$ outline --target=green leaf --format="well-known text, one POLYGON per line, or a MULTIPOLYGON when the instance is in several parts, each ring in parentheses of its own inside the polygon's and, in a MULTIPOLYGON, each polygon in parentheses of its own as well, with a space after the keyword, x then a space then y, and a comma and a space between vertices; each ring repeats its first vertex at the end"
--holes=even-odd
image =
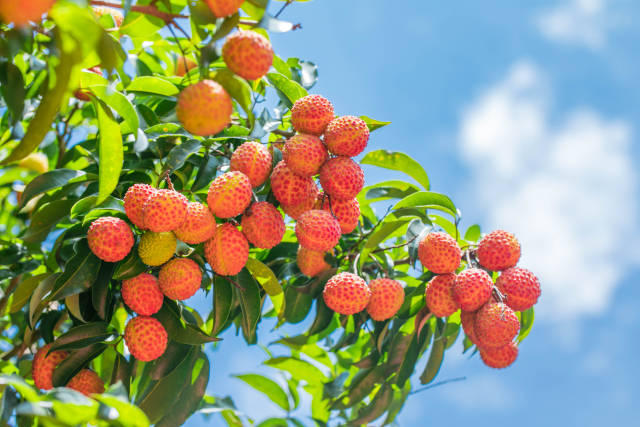
POLYGON ((393 388, 388 384, 384 384, 378 391, 374 397, 366 406, 360 408, 357 414, 357 418, 351 421, 351 425, 358 425, 367 424, 377 419, 385 413, 393 398, 393 388))
POLYGON ((135 92, 167 96, 176 96, 179 92, 177 87, 168 81, 157 77, 147 76, 140 76, 142 77, 137 77, 131 82, 127 88, 127 92, 135 92))
POLYGON ((176 170, 182 167, 189 156, 194 153, 198 152, 202 145, 201 145, 200 141, 191 139, 187 141, 172 148, 167 157, 165 165, 165 170, 176 170))
POLYGON ((94 104, 97 114, 100 135, 99 144, 99 191, 97 203, 104 201, 113 191, 117 186, 122 168, 123 162, 123 149, 122 136, 119 125, 113 116, 108 106, 101 101, 95 100, 94 104))
POLYGON ((35 276, 29 277, 20 282, 14 293, 13 293, 9 310, 10 313, 15 313, 22 309, 34 291, 43 280, 50 276, 50 273, 45 273, 35 276))
POLYGON ((398 202, 392 209, 395 211, 403 208, 412 207, 416 207, 428 209, 436 209, 447 213, 457 218, 457 209, 451 200, 445 195, 438 193, 424 191, 426 192, 419 192, 411 194, 398 202))
POLYGON ((97 97, 107 105, 112 108, 122 117, 129 128, 129 133, 135 133, 140 126, 137 113, 133 105, 125 95, 115 90, 111 86, 103 85, 93 85, 88 87, 97 97))
POLYGON ((428 384, 433 381, 436 377, 439 371, 443 361, 446 342, 446 338, 442 336, 435 339, 434 341, 428 361, 422 374, 420 377, 421 384, 428 384))
POLYGON ((259 288, 258 284, 246 269, 243 269, 238 276, 239 282, 243 289, 234 288, 236 296, 240 303, 242 314, 241 321, 243 334, 247 343, 252 344, 256 342, 256 331, 261 312, 261 301, 259 288))
POLYGON ((109 284, 112 277, 115 265, 111 263, 102 263, 98 276, 95 282, 91 288, 91 298, 93 307, 98 315, 102 319, 107 319, 113 309, 112 305, 113 299, 109 284))
POLYGON ((290 357, 277 357, 266 360, 264 364, 271 367, 289 372, 293 378, 299 381, 303 380, 310 384, 317 384, 327 382, 327 378, 323 372, 315 366, 303 360, 290 357))
POLYGON ((196 177, 192 186, 191 191, 195 192, 209 185, 215 176, 217 171, 217 168, 219 163, 217 158, 213 155, 205 154, 201 161, 196 177))
POLYGON ((68 183, 75 178, 85 175, 86 172, 67 169, 57 169, 38 176, 31 181, 26 187, 23 193, 19 207, 20 208, 24 207, 33 197, 53 189, 61 187, 68 183))
POLYGON ((279 73, 268 73, 266 76, 269 82, 277 91, 280 97, 290 109, 295 101, 307 95, 308 93, 300 84, 279 73))
POLYGON ((347 397, 348 397, 347 403, 342 400, 337 401, 335 406, 338 408, 349 408, 361 402, 364 398, 370 394, 376 384, 380 384, 385 381, 386 373, 385 374, 386 367, 383 365, 379 365, 367 371, 360 371, 353 380, 348 389, 347 397))
POLYGON ((288 323, 295 324, 303 321, 308 314, 312 306, 313 298, 311 294, 303 292, 293 286, 289 286, 285 291, 285 306, 284 317, 288 323))
POLYGON ((227 69, 219 69, 215 76, 214 80, 220 84, 229 94, 232 98, 238 102, 249 118, 250 122, 253 123, 252 101, 251 88, 245 80, 237 76, 227 69))
POLYGON ((72 219, 76 217, 87 213, 92 210, 103 210, 118 211, 124 213, 124 208, 123 201, 111 196, 107 197, 103 202, 97 204, 98 196, 95 195, 86 197, 76 202, 71 209, 70 216, 72 219))
POLYGON ((247 374, 243 375, 235 375, 233 376, 243 381, 258 391, 264 394, 272 401, 286 411, 290 411, 290 404, 287 395, 283 390, 278 383, 268 378, 261 375, 251 374, 247 374))
POLYGON ((137 247, 134 247, 128 256, 118 264, 113 276, 113 279, 119 281, 128 279, 136 276, 150 269, 141 260, 138 254, 137 247))
POLYGON ((104 351, 107 347, 107 345, 103 343, 95 343, 78 349, 74 351, 55 368, 53 375, 53 386, 58 387, 66 385, 71 378, 91 361, 104 351))
POLYGON ((247 262, 246 267, 257 282, 261 285, 268 295, 277 295, 283 292, 282 286, 271 269, 260 261, 250 256, 247 262))
POLYGON ((91 286, 97 277, 102 261, 95 256, 87 247, 86 250, 79 253, 72 257, 65 267, 63 274, 58 277, 53 290, 47 299, 49 301, 53 301, 65 298, 71 295, 83 292, 91 286))
POLYGON ((24 108, 24 102, 26 93, 23 74, 17 66, 10 62, 3 61, 0 65, 0 89, 6 105, 9 109, 11 113, 12 124, 14 124, 21 119, 24 108))
POLYGON ((184 359, 184 355, 190 351, 190 346, 186 344, 177 343, 173 341, 169 341, 166 349, 162 356, 146 365, 145 368, 144 375, 148 375, 153 380, 160 380, 173 371, 180 363, 184 359))
POLYGON ((220 332, 226 323, 231 309, 233 298, 232 284, 227 279, 222 276, 216 275, 214 281, 213 313, 212 314, 213 318, 212 335, 215 336, 220 332))
POLYGON ((535 316, 533 307, 521 312, 520 315, 521 325, 519 334, 517 339, 519 343, 526 338, 530 332, 533 326, 535 316))
POLYGON ((160 311, 152 316, 156 318, 162 323, 166 330, 170 339, 180 343, 197 346, 205 343, 218 341, 218 338, 208 335, 193 325, 187 323, 181 319, 174 302, 170 302, 166 301, 160 311))
POLYGON ((36 402, 40 400, 40 397, 35 389, 24 381, 24 379, 18 376, 14 375, 10 375, 0 374, 0 385, 9 385, 15 388, 18 393, 25 399, 30 402, 36 402))
POLYGON ((388 125, 392 123, 390 122, 378 121, 379 120, 372 119, 366 116, 360 116, 360 117, 367 125, 369 129, 369 131, 374 131, 380 128, 388 125))
POLYGON ((32 217, 26 232, 23 236, 23 240, 30 243, 40 243, 47 237, 53 227, 61 220, 69 214, 71 208, 75 201, 73 200, 62 199, 64 200, 54 200, 42 206, 32 217))
POLYGON ((313 322, 308 331, 308 335, 312 335, 320 333, 327 329, 335 316, 335 312, 327 307, 325 303, 323 298, 318 298, 316 301, 316 316, 313 322))
POLYGON ((476 242, 480 239, 481 235, 481 229, 479 225, 478 224, 474 224, 468 228, 464 236, 464 239, 471 242, 476 242))
POLYGON ((114 335, 114 332, 107 322, 94 322, 70 328, 67 332, 56 339, 51 347, 50 351, 75 349, 82 348, 90 344, 98 343, 106 340, 114 335))
POLYGON ((368 258, 370 253, 375 249, 379 247, 380 244, 389 238, 392 234, 406 225, 410 222, 410 219, 401 219, 399 220, 391 220, 383 222, 366 240, 359 259, 359 267, 362 268, 368 258))
POLYGON ((107 393, 91 396, 96 400, 111 408, 116 409, 118 416, 117 420, 119 420, 122 425, 128 427, 148 427, 150 423, 145 413, 141 409, 125 400, 125 399, 119 396, 113 395, 108 392, 107 393))
POLYGON ((425 190, 429 190, 430 186, 428 175, 419 163, 406 154, 398 152, 393 152, 386 150, 377 150, 367 154, 360 162, 362 164, 367 164, 377 166, 384 168, 403 172, 411 177, 421 184, 425 190))

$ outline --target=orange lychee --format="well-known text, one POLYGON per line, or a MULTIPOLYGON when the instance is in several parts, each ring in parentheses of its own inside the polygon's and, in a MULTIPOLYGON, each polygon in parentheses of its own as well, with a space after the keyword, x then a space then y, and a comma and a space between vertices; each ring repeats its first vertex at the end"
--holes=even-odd
POLYGON ((175 75, 181 77, 185 76, 190 70, 196 68, 199 64, 190 57, 181 56, 176 59, 175 70, 175 75))
POLYGON ((219 176, 212 181, 208 190, 207 201, 209 208, 214 215, 220 218, 229 218, 237 216, 244 212, 251 202, 253 196, 251 183, 248 177, 240 171, 231 171, 219 176))
POLYGON ((271 187, 274 195, 279 202, 285 206, 294 206, 308 199, 313 191, 315 184, 312 178, 298 176, 290 170, 284 161, 280 161, 275 167, 271 176, 271 187))
POLYGON ((451 315, 457 311, 459 307, 454 298, 453 287, 456 280, 456 275, 452 273, 439 275, 432 278, 428 284, 425 292, 426 304, 430 311, 437 317, 446 317, 451 315))
POLYGON ((328 125, 324 133, 325 142, 330 152, 337 156, 341 156, 354 157, 361 153, 366 148, 369 137, 369 130, 366 123, 360 118, 353 116, 343 116, 332 120, 328 125))
POLYGON ((473 344, 478 344, 477 338, 475 332, 475 322, 476 312, 472 311, 461 311, 460 315, 461 319, 461 325, 465 333, 469 339, 473 344))
POLYGON ((506 298, 505 303, 516 311, 524 311, 536 304, 541 293, 539 280, 532 272, 526 269, 517 267, 513 267, 503 271, 496 281, 496 285, 500 291, 506 298))
POLYGON ((186 130, 195 135, 202 136, 207 136, 214 135, 220 132, 229 125, 233 111, 232 99, 222 86, 216 82, 211 80, 203 80, 187 87, 179 94, 177 108, 177 116, 179 121, 186 130))
POLYGON ((124 220, 114 217, 102 217, 93 221, 87 233, 87 238, 90 249, 100 259, 107 262, 116 262, 125 258, 129 253, 134 243, 134 238, 130 227, 124 220))
POLYGON ((324 198, 321 194, 318 200, 322 209, 331 212, 339 222, 342 234, 347 234, 352 232, 357 227, 360 215, 360 206, 357 199, 341 200, 330 200, 329 197, 324 198))
POLYGON ((157 189, 147 184, 135 184, 129 188, 124 197, 124 206, 125 212, 130 221, 140 229, 145 229, 143 214, 144 206, 151 197, 156 194, 157 189))
POLYGON ((156 233, 172 231, 180 227, 186 218, 187 212, 188 199, 183 195, 177 191, 166 189, 161 189, 152 194, 144 204, 143 213, 143 219, 145 227, 149 230, 156 233))
POLYGON ((314 277, 327 270, 332 267, 325 261, 325 252, 313 251, 300 246, 297 253, 297 263, 298 267, 303 274, 310 277, 314 277))
POLYGON ((366 309, 371 318, 377 321, 381 321, 392 318, 398 312, 404 301, 404 291, 402 286, 398 281, 387 278, 380 278, 372 280, 369 284, 371 295, 366 309))
POLYGON ((301 215, 296 225, 295 232, 301 246, 311 250, 323 252, 332 249, 339 241, 341 233, 339 223, 329 212, 322 210, 310 210, 301 215))
POLYGON ((202 279, 202 272, 197 263, 188 258, 175 258, 163 265, 159 272, 158 281, 159 288, 164 295, 173 300, 186 300, 195 294, 200 287, 202 279))
POLYGON ((325 302, 328 307, 339 314, 348 315, 355 314, 365 309, 369 302, 371 295, 371 291, 364 279, 352 273, 344 272, 336 275, 329 279, 325 285, 323 292, 323 297, 325 302))
POLYGON ((490 348, 502 347, 508 344, 518 333, 520 326, 519 321, 514 311, 504 303, 493 302, 489 302, 479 309, 476 315, 474 329, 479 347, 490 348))
POLYGON ((236 13, 244 1, 245 0, 205 0, 213 14, 217 17, 220 18, 226 17, 235 13, 236 13))
POLYGON ((423 267, 434 273, 439 274, 453 273, 459 267, 461 259, 461 251, 459 246, 455 239, 446 233, 442 232, 433 232, 427 234, 420 242, 418 248, 418 257, 423 267))
POLYGON ((274 53, 270 41, 265 37, 257 32, 240 30, 226 39, 222 49, 222 56, 229 69, 242 78, 249 80, 254 80, 259 79, 266 75, 272 65, 274 53))
POLYGON ((48 352, 52 345, 51 343, 40 348, 35 355, 32 364, 32 377, 37 388, 45 390, 49 390, 53 388, 52 378, 55 368, 68 356, 68 352, 60 350, 48 352))
POLYGON ((355 198, 362 189, 364 185, 364 174, 360 166, 350 158, 346 157, 334 157, 325 162, 320 171, 320 183, 325 192, 334 200, 349 200, 355 198))
POLYGON ((477 254, 478 262, 484 267, 493 271, 500 271, 515 266, 520 258, 520 245, 515 236, 511 233, 502 230, 498 230, 490 233, 483 237, 478 244, 477 254))
POLYGON ((219 224, 213 237, 204 244, 204 254, 207 261, 215 273, 224 276, 232 276, 238 274, 246 264, 248 258, 249 246, 247 239, 233 224, 229 223, 219 224))
POLYGON ((36 22, 40 22, 42 15, 48 12, 55 2, 57 0, 32 0, 28 1, 4 0, 0 2, 0 16, 5 23, 12 23, 17 26, 26 26, 31 21, 36 22))
POLYGON ((334 117, 334 111, 331 102, 319 95, 308 95, 295 101, 291 111, 291 121, 294 128, 298 132, 310 134, 318 136, 322 134, 329 123, 334 117))
POLYGON ((176 237, 186 244, 199 244, 211 238, 215 232, 216 224, 215 218, 207 206, 198 202, 190 202, 187 206, 187 214, 181 226, 174 231, 176 237))
POLYGON ((303 177, 310 177, 319 173, 320 168, 328 159, 328 153, 326 148, 322 141, 316 136, 307 134, 297 134, 290 138, 285 144, 283 154, 283 159, 290 170, 296 174, 303 177))
POLYGON ((295 205, 281 205, 282 208, 287 215, 296 221, 304 212, 318 207, 319 197, 321 193, 317 186, 313 183, 311 191, 305 199, 301 202, 295 205))
POLYGON ((259 142, 253 141, 242 143, 233 153, 230 162, 230 171, 239 171, 245 174, 250 180, 252 187, 256 188, 263 184, 268 178, 272 168, 272 156, 267 147, 259 142))
POLYGON ((94 394, 102 394, 105 390, 105 386, 103 381, 95 372, 88 369, 82 369, 67 383, 66 387, 77 391, 87 396, 94 394))
POLYGON ((168 341, 168 336, 166 330, 158 320, 152 317, 144 316, 138 316, 130 319, 125 328, 124 335, 124 339, 128 349, 131 354, 135 359, 146 362, 156 359, 163 355, 166 349, 168 341))
POLYGON ((489 300, 493 287, 493 283, 490 276, 483 270, 475 268, 471 268, 463 271, 458 274, 453 287, 454 297, 455 300, 462 310, 467 311, 473 311, 479 308, 489 300))
POLYGON ((505 346, 494 348, 480 348, 480 355, 483 362, 488 366, 492 368, 499 369, 505 368, 514 363, 518 355, 518 347, 515 342, 511 342, 505 346))
POLYGON ((251 205, 242 217, 241 224, 243 233, 247 237, 248 241, 258 248, 265 249, 271 249, 282 241, 285 231, 285 224, 282 214, 271 204, 267 202, 258 202, 251 205))
POLYGON ((164 298, 163 294, 159 287, 157 278, 150 274, 146 273, 142 273, 132 278, 122 281, 122 287, 121 291, 123 300, 126 305, 137 314, 149 316, 159 311, 162 306, 164 298))

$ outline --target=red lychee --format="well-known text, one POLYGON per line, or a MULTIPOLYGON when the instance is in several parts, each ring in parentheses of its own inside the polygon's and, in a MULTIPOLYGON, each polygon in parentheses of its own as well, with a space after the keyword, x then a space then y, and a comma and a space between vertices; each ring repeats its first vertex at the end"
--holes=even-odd
POLYGON ((195 135, 202 136, 207 136, 214 135, 222 131, 229 125, 233 111, 232 99, 222 86, 216 82, 211 80, 203 80, 187 87, 179 94, 177 108, 177 116, 179 121, 186 130, 195 135))
POLYGON ((0 16, 5 23, 12 23, 17 26, 25 26, 30 22, 28 21, 40 22, 42 15, 48 12, 55 2, 57 0, 32 0, 28 1, 4 0, 0 2, 0 16))
POLYGON ((360 118, 353 116, 342 116, 333 120, 328 124, 324 134, 326 144, 330 152, 337 156, 341 156, 354 157, 361 153, 366 148, 370 133, 367 124, 360 118))
POLYGON ((285 231, 285 224, 282 214, 271 204, 267 202, 258 202, 251 205, 247 211, 243 216, 241 222, 242 230, 248 241, 258 248, 265 249, 271 249, 282 241, 285 231))
POLYGON ((423 267, 434 273, 439 274, 454 273, 459 266, 461 259, 461 250, 455 239, 446 233, 442 232, 433 232, 427 234, 420 242, 418 248, 418 257, 423 267))
POLYGON ((197 263, 188 258, 175 258, 163 265, 159 272, 158 284, 162 293, 169 298, 175 300, 186 300, 195 294, 200 287, 202 279, 202 272, 197 263))
POLYGON ((483 270, 475 268, 471 268, 463 271, 458 274, 453 288, 454 298, 462 310, 467 311, 472 311, 476 310, 486 303, 490 299, 493 286, 492 278, 483 270))
POLYGON ((352 232, 357 227, 360 215, 360 206, 357 199, 343 200, 329 200, 328 196, 326 198, 321 195, 317 198, 322 209, 333 213, 338 221, 339 222, 342 234, 347 234, 352 232))
POLYGON ((176 61, 175 75, 180 77, 184 76, 192 69, 196 68, 198 65, 198 63, 189 57, 180 56, 176 61))
POLYGON ((504 303, 490 302, 481 307, 476 314, 474 329, 479 347, 490 348, 502 347, 508 344, 518 333, 520 326, 518 319, 514 311, 504 303))
POLYGON ((45 390, 49 390, 53 388, 52 378, 53 372, 58 365, 60 363, 68 356, 68 352, 60 350, 48 352, 52 345, 51 343, 40 348, 35 355, 32 364, 32 377, 37 388, 45 390))
POLYGON ((244 1, 245 0, 205 0, 214 15, 219 18, 223 18, 236 13, 244 1))
POLYGON ((477 338, 475 332, 475 322, 476 312, 470 311, 461 311, 460 315, 461 319, 461 325, 465 333, 469 339, 473 344, 478 344, 477 338))
POLYGON ((67 383, 66 387, 77 391, 87 396, 94 394, 102 394, 105 390, 105 386, 103 381, 95 372, 88 369, 82 369, 67 383))
POLYGON ((496 348, 480 348, 480 355, 483 362, 489 367, 498 369, 505 368, 514 363, 518 355, 518 346, 513 342, 511 342, 504 346, 496 348))
POLYGON ((250 180, 244 173, 237 171, 231 171, 219 176, 213 180, 208 190, 207 203, 212 213, 219 218, 229 218, 237 216, 244 212, 251 202, 252 196, 252 188, 250 180))
POLYGON ((143 230, 145 229, 143 214, 144 206, 149 199, 156 194, 157 190, 153 187, 147 184, 135 184, 129 188, 124 197, 124 206, 125 212, 130 221, 139 228, 143 230))
POLYGON ((291 110, 291 121, 295 130, 301 133, 305 133, 319 136, 322 134, 329 123, 334 117, 334 111, 331 102, 319 95, 308 95, 297 100, 294 104, 291 110))
POLYGON ((403 304, 405 295, 402 285, 397 281, 386 278, 379 278, 371 281, 369 284, 371 295, 366 309, 373 320, 380 321, 392 318, 398 311, 403 304))
POLYGON ((323 252, 332 249, 339 241, 341 233, 339 223, 329 212, 322 210, 310 210, 301 215, 296 225, 295 232, 301 246, 311 250, 323 252))
POLYGON ((364 185, 364 174, 360 166, 350 158, 346 157, 335 157, 328 160, 320 169, 320 183, 325 192, 334 200, 349 200, 355 198, 362 189, 364 185))
POLYGON ((149 230, 156 233, 172 231, 180 227, 186 218, 188 201, 186 197, 177 191, 166 189, 161 189, 152 194, 146 202, 143 209, 143 219, 145 227, 149 230))
POLYGON ((114 217, 102 217, 93 221, 87 233, 88 244, 92 252, 100 259, 107 262, 116 262, 125 258, 129 253, 134 243, 134 238, 130 227, 124 220, 114 217))
POLYGON ((369 302, 371 295, 371 291, 364 279, 352 273, 344 272, 336 275, 329 279, 326 284, 323 291, 323 297, 325 302, 328 307, 339 314, 348 315, 354 314, 363 310, 369 302))
POLYGON ((124 335, 124 339, 128 349, 131 354, 135 359, 146 362, 156 359, 163 355, 167 347, 168 337, 166 330, 158 320, 152 317, 144 316, 138 316, 130 319, 125 328, 124 335))
POLYGON ((332 267, 324 260, 325 252, 312 251, 300 246, 297 253, 297 263, 298 267, 303 274, 310 277, 314 277, 332 267))
POLYGON ((437 317, 446 317, 451 315, 457 311, 459 307, 454 298, 453 289, 456 279, 456 275, 452 273, 439 275, 432 278, 428 284, 425 294, 426 304, 430 311, 437 317))
POLYGON ((123 281, 121 290, 124 303, 137 314, 142 315, 149 316, 159 311, 162 306, 164 297, 162 292, 159 287, 157 277, 147 273, 142 273, 134 277, 123 281))
POLYGON ((290 170, 296 174, 303 177, 309 177, 318 174, 320 168, 328 159, 328 152, 322 141, 317 136, 306 134, 296 134, 285 143, 283 154, 283 159, 290 170))
POLYGON ((292 206, 286 205, 281 205, 282 208, 287 215, 293 219, 296 220, 305 212, 318 207, 319 197, 321 193, 317 187, 314 182, 311 191, 306 199, 301 202, 297 204, 292 206))
POLYGON ((477 254, 478 262, 484 267, 493 271, 500 271, 515 266, 520 258, 520 245, 515 236, 511 233, 502 230, 498 230, 490 233, 483 237, 478 244, 477 254))
POLYGON ((252 187, 256 188, 263 184, 268 178, 272 168, 272 156, 267 147, 260 143, 255 141, 250 141, 242 144, 234 151, 230 161, 230 171, 239 171, 245 174, 250 180, 252 187))
POLYGON ((505 302, 515 311, 524 311, 536 304, 541 293, 539 280, 532 272, 526 269, 517 267, 513 267, 503 271, 496 281, 496 285, 500 291, 506 298, 505 302))
POLYGON ((176 237, 186 244, 199 244, 211 238, 215 232, 216 224, 215 218, 208 207, 201 203, 197 202, 190 202, 187 206, 187 214, 181 226, 174 231, 176 237))
POLYGON ((239 76, 249 80, 254 80, 259 79, 266 75, 272 65, 274 53, 270 41, 262 35, 253 31, 244 31, 240 30, 226 39, 222 49, 222 56, 229 69, 239 76))
POLYGON ((306 200, 310 197, 315 186, 313 179, 299 176, 292 172, 287 166, 284 161, 280 161, 275 167, 271 176, 271 187, 274 195, 279 202, 285 206, 294 206, 306 200))
POLYGON ((248 258, 249 246, 247 239, 232 223, 226 223, 218 226, 213 237, 204 244, 204 254, 207 261, 215 273, 224 276, 232 276, 238 274, 246 264, 248 258))

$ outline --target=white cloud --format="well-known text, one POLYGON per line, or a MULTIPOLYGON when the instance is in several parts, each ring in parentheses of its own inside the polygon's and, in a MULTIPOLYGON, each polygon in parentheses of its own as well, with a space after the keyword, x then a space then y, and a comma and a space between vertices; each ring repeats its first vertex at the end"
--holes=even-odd
POLYGON ((622 120, 606 118, 587 108, 580 108, 558 117, 551 109, 552 93, 539 69, 526 61, 513 64, 505 79, 487 90, 464 111, 459 135, 461 154, 471 167, 473 188, 487 216, 487 226, 509 230, 515 233, 521 242, 523 254, 520 264, 533 270, 541 278, 542 296, 538 308, 542 310, 545 318, 568 319, 587 314, 599 314, 609 306, 613 293, 626 268, 635 262, 630 249, 637 240, 638 206, 637 176, 632 161, 630 125, 622 120))
POLYGON ((608 30, 614 25, 613 18, 608 7, 610 2, 603 0, 568 0, 556 8, 550 9, 537 18, 537 26, 545 36, 553 40, 569 44, 583 45, 592 49, 602 48, 606 43, 608 30))

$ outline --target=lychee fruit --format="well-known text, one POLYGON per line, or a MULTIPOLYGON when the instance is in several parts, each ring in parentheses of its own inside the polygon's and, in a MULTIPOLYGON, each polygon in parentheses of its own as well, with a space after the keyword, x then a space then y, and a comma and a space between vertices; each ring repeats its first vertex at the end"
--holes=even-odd
POLYGON ((342 234, 347 234, 352 232, 357 227, 360 215, 360 206, 357 199, 343 200, 330 200, 328 196, 324 198, 322 194, 318 199, 320 205, 323 210, 331 212, 339 222, 342 234))
POLYGON ((267 202, 258 202, 251 205, 242 217, 241 224, 242 230, 248 241, 258 248, 265 249, 271 249, 282 241, 285 231, 285 224, 282 214, 271 204, 267 202))
POLYGON ((214 15, 219 18, 223 18, 236 13, 244 1, 245 0, 205 0, 214 15))
POLYGON ((177 191, 166 189, 161 189, 151 195, 144 205, 143 212, 143 219, 145 227, 152 232, 167 232, 172 231, 180 227, 186 218, 188 201, 186 197, 177 191))
POLYGON ((325 192, 334 200, 347 200, 355 198, 362 189, 364 185, 364 174, 360 166, 350 158, 346 157, 335 157, 328 160, 320 169, 320 183, 325 192))
POLYGON ((150 274, 146 273, 142 273, 132 278, 123 280, 121 292, 124 303, 133 311, 138 314, 148 316, 154 314, 160 310, 162 306, 164 298, 163 294, 159 287, 157 278, 150 274))
POLYGON ((32 364, 32 377, 37 388, 45 390, 49 390, 53 388, 52 377, 55 368, 68 356, 68 352, 60 350, 48 352, 52 345, 51 343, 40 348, 35 355, 32 364))
POLYGON ((190 202, 187 206, 187 212, 186 217, 181 226, 174 231, 176 237, 186 244, 199 244, 211 238, 215 232, 216 224, 215 218, 207 206, 198 202, 190 202))
POLYGON ((339 314, 348 315, 355 314, 365 309, 369 302, 371 295, 371 291, 364 279, 352 273, 344 272, 336 275, 329 279, 325 285, 323 292, 323 297, 325 302, 328 307, 339 314))
POLYGON ((469 339, 473 344, 478 344, 477 338, 475 332, 475 322, 476 312, 470 311, 461 311, 460 315, 461 319, 461 325, 465 333, 469 339))
POLYGON ((490 302, 481 307, 476 314, 474 329, 479 347, 492 348, 505 346, 517 335, 520 327, 519 321, 514 311, 504 303, 490 302))
POLYGON ((105 390, 105 386, 103 381, 95 372, 88 369, 82 369, 67 383, 66 387, 79 392, 87 396, 94 394, 102 394, 105 390))
POLYGON ((249 179, 253 188, 261 186, 268 178, 272 168, 273 158, 268 148, 259 142, 253 141, 242 143, 233 153, 230 162, 230 171, 239 171, 245 174, 249 179))
POLYGON ((313 251, 300 246, 297 253, 297 263, 298 267, 303 274, 310 277, 314 277, 331 268, 331 267, 325 260, 325 252, 313 251))
POLYGON ((55 2, 57 0, 32 0, 28 1, 4 0, 0 2, 0 16, 5 23, 12 23, 17 26, 25 26, 31 21, 36 22, 40 22, 42 15, 48 12, 55 2))
POLYGON ((124 339, 128 349, 131 354, 135 359, 146 362, 154 360, 163 355, 166 349, 168 340, 168 335, 162 324, 156 318, 145 316, 138 316, 130 319, 125 328, 124 335, 124 339))
POLYGON ((496 281, 496 285, 500 291, 506 298, 505 303, 516 311, 524 311, 536 304, 541 293, 539 280, 532 272, 526 269, 517 267, 513 267, 503 271, 496 281))
POLYGON ((105 15, 109 15, 113 19, 115 27, 113 28, 119 28, 124 21, 124 15, 119 10, 108 7, 94 6, 92 8, 95 15, 100 18, 105 15))
POLYGON ((453 287, 454 297, 455 300, 463 311, 472 311, 476 310, 486 303, 490 299, 493 286, 492 278, 483 270, 475 268, 471 268, 463 271, 458 274, 453 287))
POLYGON ((320 168, 328 159, 328 153, 326 148, 322 141, 316 136, 307 134, 296 134, 287 141, 284 146, 283 159, 290 170, 296 174, 303 177, 309 177, 318 174, 320 168))
POLYGON ((367 124, 360 118, 353 116, 343 116, 332 120, 328 125, 324 133, 324 140, 330 152, 337 156, 342 156, 353 157, 363 152, 367 145, 370 133, 367 124))
POLYGON ((301 215, 296 225, 295 230, 296 235, 301 246, 311 250, 322 252, 330 250, 338 244, 341 234, 339 222, 329 212, 322 210, 310 210, 301 215))
POLYGON ((437 317, 446 317, 451 315, 457 311, 459 307, 454 298, 453 289, 456 279, 456 275, 452 273, 439 275, 432 278, 428 284, 425 292, 426 304, 430 311, 437 317))
POLYGON ((248 80, 254 80, 259 79, 266 75, 272 65, 274 53, 270 41, 262 35, 253 31, 245 31, 241 30, 226 39, 222 49, 222 56, 227 66, 232 72, 241 77, 248 80))
POLYGON ((181 56, 176 59, 175 72, 176 76, 182 77, 186 75, 190 70, 196 68, 198 65, 198 63, 189 57, 181 56))
POLYGON ((311 191, 307 197, 301 202, 295 205, 281 205, 282 208, 287 215, 296 221, 304 212, 319 207, 319 197, 321 193, 317 186, 313 183, 311 191))
POLYGON ((250 203, 253 195, 252 188, 249 178, 243 173, 238 171, 231 171, 219 176, 212 181, 208 190, 207 201, 209 208, 214 215, 220 218, 229 218, 237 216, 246 210, 250 203))
POLYGON ((203 80, 187 87, 179 94, 177 108, 177 116, 179 121, 186 130, 194 135, 203 136, 215 135, 223 130, 229 125, 233 111, 232 99, 222 86, 213 80, 203 80))
POLYGON ((308 95, 295 101, 291 111, 291 121, 295 130, 301 133, 305 133, 320 136, 334 117, 334 110, 330 101, 319 95, 308 95))
POLYGON ((489 270, 496 271, 504 270, 516 265, 520 257, 520 245, 515 236, 511 233, 502 230, 498 230, 490 233, 483 237, 478 244, 477 253, 478 262, 484 267, 489 270))
POLYGON ((247 239, 232 223, 225 223, 218 226, 213 237, 204 244, 204 254, 207 261, 215 273, 224 276, 232 276, 238 274, 246 264, 248 258, 249 246, 247 239))
POLYGON ((197 263, 188 258, 175 258, 163 265, 159 272, 158 282, 160 289, 164 295, 173 300, 186 300, 195 294, 200 287, 202 279, 202 272, 197 263))
POLYGON ((420 242, 418 248, 418 257, 423 267, 434 273, 439 274, 454 273, 459 266, 461 259, 461 250, 456 240, 445 232, 433 232, 427 234, 420 242))
POLYGON ((403 304, 405 295, 402 285, 397 281, 387 278, 379 278, 371 281, 369 284, 371 295, 366 309, 373 320, 380 321, 392 318, 398 311, 403 304))
POLYGON ((514 363, 518 355, 518 347, 515 342, 511 342, 505 346, 494 348, 480 348, 480 356, 485 365, 493 368, 500 369, 505 368, 514 363))
POLYGON ((129 253, 134 244, 134 237, 130 227, 126 222, 121 219, 114 217, 101 217, 92 222, 87 233, 88 244, 92 252, 100 259, 107 262, 116 262, 125 258, 129 253))
POLYGON ((279 202, 285 206, 294 206, 308 199, 311 195, 315 186, 313 179, 308 177, 302 177, 296 174, 288 168, 284 161, 280 161, 275 167, 271 176, 271 187, 274 195, 279 202))
POLYGON ((144 207, 147 201, 156 194, 157 189, 147 184, 135 184, 129 188, 124 197, 124 206, 125 212, 130 221, 140 229, 145 229, 143 213, 144 207))
POLYGON ((146 232, 141 236, 138 248, 138 254, 140 258, 146 265, 153 266, 158 266, 163 264, 169 260, 175 253, 177 245, 177 240, 173 232, 168 232, 156 233, 150 232, 146 232))

